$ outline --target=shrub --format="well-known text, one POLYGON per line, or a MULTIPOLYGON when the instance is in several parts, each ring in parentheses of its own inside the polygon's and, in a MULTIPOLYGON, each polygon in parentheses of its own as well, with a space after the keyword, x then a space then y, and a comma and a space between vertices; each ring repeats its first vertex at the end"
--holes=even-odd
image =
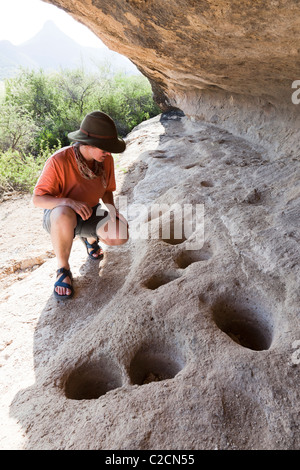
POLYGON ((9 149, 23 151, 28 151, 32 145, 32 143, 40 130, 29 112, 18 105, 10 102, 6 102, 1 106, 0 121, 0 148, 4 151, 9 149))
POLYGON ((79 128, 81 121, 87 113, 96 110, 100 110, 110 115, 115 121, 119 134, 123 137, 141 122, 157 115, 160 111, 157 105, 153 102, 151 87, 147 79, 142 76, 129 76, 122 73, 112 74, 109 66, 101 66, 97 74, 86 73, 83 68, 72 70, 62 70, 58 72, 46 73, 42 70, 37 71, 21 69, 18 75, 5 81, 5 93, 0 104, 0 180, 1 188, 12 188, 22 190, 29 190, 34 186, 37 176, 47 157, 59 147, 69 145, 68 133, 79 128))
POLYGON ((48 149, 42 151, 38 157, 28 154, 25 155, 16 150, 9 149, 7 152, 0 152, 0 193, 11 191, 26 191, 24 192, 32 191, 43 168, 45 162, 52 152, 48 149))

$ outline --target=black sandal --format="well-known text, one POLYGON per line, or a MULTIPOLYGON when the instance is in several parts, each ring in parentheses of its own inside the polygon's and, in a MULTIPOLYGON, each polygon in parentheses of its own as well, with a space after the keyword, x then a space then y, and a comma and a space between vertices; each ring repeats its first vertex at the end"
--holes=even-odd
POLYGON ((98 239, 99 241, 98 237, 97 240, 91 244, 88 242, 86 238, 82 238, 81 236, 81 239, 85 245, 86 247, 87 253, 90 258, 94 260, 102 260, 104 256, 103 250, 101 247, 98 243, 98 239), (93 256, 93 254, 98 253, 96 252, 100 250, 100 252, 97 257, 93 256), (88 251, 91 249, 93 251, 88 251))
POLYGON ((71 271, 66 269, 67 268, 61 268, 57 270, 57 275, 61 274, 61 275, 54 285, 54 296, 59 299, 64 300, 66 300, 72 298, 74 293, 74 290, 72 285, 62 281, 67 277, 68 277, 72 280, 72 275, 71 271), (71 294, 69 295, 62 295, 58 294, 55 290, 56 287, 63 287, 71 290, 71 294))

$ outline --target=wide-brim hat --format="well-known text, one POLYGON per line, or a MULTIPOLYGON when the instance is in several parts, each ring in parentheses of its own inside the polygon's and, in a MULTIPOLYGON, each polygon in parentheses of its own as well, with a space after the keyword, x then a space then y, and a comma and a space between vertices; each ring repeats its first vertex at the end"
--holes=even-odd
POLYGON ((80 142, 82 144, 94 146, 103 150, 114 153, 122 153, 126 147, 125 141, 121 138, 119 138, 115 124, 112 118, 105 113, 98 111, 93 111, 85 116, 80 126, 79 130, 69 133, 68 138, 72 141, 80 142))

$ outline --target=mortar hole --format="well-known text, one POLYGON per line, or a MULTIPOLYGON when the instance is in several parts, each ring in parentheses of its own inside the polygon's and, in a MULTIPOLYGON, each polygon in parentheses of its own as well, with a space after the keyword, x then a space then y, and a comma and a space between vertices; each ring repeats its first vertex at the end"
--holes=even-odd
POLYGON ((190 164, 184 167, 183 168, 187 170, 191 169, 197 166, 199 166, 199 163, 193 163, 191 164, 190 164))
POLYGON ((201 181, 201 186, 206 187, 212 187, 214 186, 212 182, 208 181, 201 181))
POLYGON ((213 317, 216 325, 234 341, 238 344, 246 348, 258 351, 269 349, 272 343, 273 329, 270 320, 265 312, 255 306, 252 308, 247 305, 239 305, 229 300, 222 300, 215 304, 212 309, 213 313, 213 317))
POLYGON ((96 399, 104 395, 109 391, 122 386, 121 378, 117 367, 110 361, 103 359, 83 364, 71 372, 66 381, 65 386, 65 396, 70 399, 77 400, 87 399, 86 400, 96 399))
POLYGON ((212 253, 209 251, 204 249, 202 250, 187 250, 181 253, 175 260, 175 262, 180 269, 184 269, 188 267, 190 265, 196 262, 201 261, 206 261, 208 260, 212 257, 212 253))
POLYGON ((170 351, 162 350, 154 350, 150 347, 145 349, 142 347, 137 353, 131 361, 129 373, 132 384, 143 385, 153 382, 157 382, 174 378, 182 369, 183 365, 182 361, 176 358, 170 351))
POLYGON ((176 273, 161 273, 163 274, 158 274, 154 275, 150 278, 143 284, 146 288, 151 290, 155 290, 161 286, 166 284, 178 278, 180 276, 176 273))
POLYGON ((177 222, 176 220, 172 219, 168 227, 167 234, 163 229, 160 233, 160 237, 162 241, 168 244, 173 245, 177 245, 182 243, 187 240, 186 239, 184 235, 184 228, 182 222, 177 222))

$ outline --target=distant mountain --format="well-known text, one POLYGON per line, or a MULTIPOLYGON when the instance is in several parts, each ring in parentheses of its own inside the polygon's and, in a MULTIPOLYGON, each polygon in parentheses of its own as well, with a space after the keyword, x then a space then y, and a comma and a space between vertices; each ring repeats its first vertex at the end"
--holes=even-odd
POLYGON ((37 68, 37 63, 28 56, 23 54, 18 48, 8 41, 1 40, 0 43, 0 79, 6 78, 15 75, 17 69, 20 66, 28 68, 37 68))
POLYGON ((95 48, 82 46, 68 36, 62 31, 51 21, 47 21, 41 30, 33 38, 18 46, 14 45, 8 41, 0 41, 0 79, 8 78, 16 75, 20 66, 32 69, 37 69, 41 68, 46 71, 63 69, 70 69, 82 66, 87 70, 92 71, 97 71, 97 65, 109 63, 113 70, 121 70, 128 74, 139 74, 139 72, 132 62, 125 57, 110 50, 105 46, 99 48, 95 48))

